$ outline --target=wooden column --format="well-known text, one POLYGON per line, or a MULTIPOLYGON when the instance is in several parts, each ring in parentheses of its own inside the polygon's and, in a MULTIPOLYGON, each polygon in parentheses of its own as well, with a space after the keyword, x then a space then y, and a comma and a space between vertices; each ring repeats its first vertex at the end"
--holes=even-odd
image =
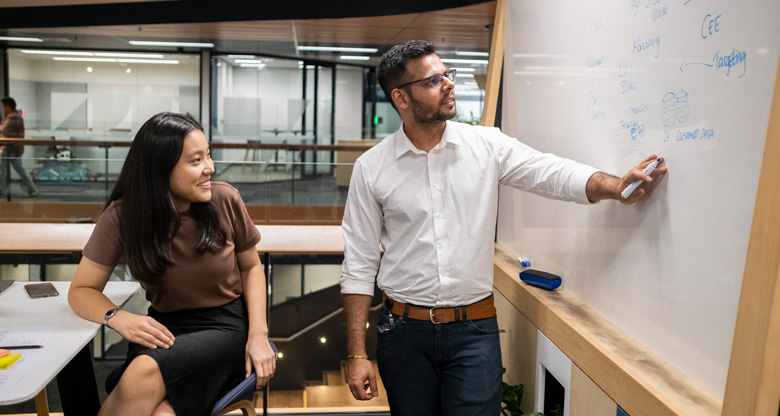
POLYGON ((485 89, 485 96, 483 110, 481 117, 481 126, 494 126, 503 65, 505 37, 505 26, 506 0, 497 0, 490 52, 490 57, 487 77, 485 89))
MULTIPOLYGON (((780 193, 780 186, 776 183, 780 177, 780 70, 775 85, 750 237, 728 374, 722 415, 736 416, 751 415, 777 416, 780 405, 780 283, 780 193)), ((724 188, 724 198, 729 191, 724 188)))

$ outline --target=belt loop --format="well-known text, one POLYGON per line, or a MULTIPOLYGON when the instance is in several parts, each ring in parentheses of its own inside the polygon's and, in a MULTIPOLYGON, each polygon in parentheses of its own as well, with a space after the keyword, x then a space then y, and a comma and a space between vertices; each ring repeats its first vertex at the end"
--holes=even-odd
POLYGON ((405 307, 403 317, 405 319, 409 318, 408 317, 409 312, 410 308, 409 304, 405 304, 405 307))
POLYGON ((461 320, 460 317, 460 308, 456 308, 458 307, 454 308, 454 321, 456 322, 461 320))
POLYGON ((462 307, 463 313, 463 319, 464 321, 468 320, 467 311, 467 307, 463 306, 465 307, 462 307))

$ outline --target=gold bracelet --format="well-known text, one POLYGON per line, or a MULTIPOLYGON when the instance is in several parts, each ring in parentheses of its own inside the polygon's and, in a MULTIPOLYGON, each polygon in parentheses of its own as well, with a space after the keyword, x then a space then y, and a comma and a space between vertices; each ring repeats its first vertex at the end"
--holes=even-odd
POLYGON ((347 358, 350 359, 360 359, 369 360, 369 357, 360 355, 348 355, 347 358))

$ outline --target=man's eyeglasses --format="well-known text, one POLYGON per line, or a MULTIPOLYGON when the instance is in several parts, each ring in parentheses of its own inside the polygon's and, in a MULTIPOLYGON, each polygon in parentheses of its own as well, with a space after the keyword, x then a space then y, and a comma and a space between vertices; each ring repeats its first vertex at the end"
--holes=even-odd
POLYGON ((398 89, 420 82, 428 82, 428 86, 433 89, 440 88, 443 81, 445 77, 454 83, 456 78, 456 69, 450 69, 441 74, 435 74, 429 77, 413 81, 397 86, 398 89))

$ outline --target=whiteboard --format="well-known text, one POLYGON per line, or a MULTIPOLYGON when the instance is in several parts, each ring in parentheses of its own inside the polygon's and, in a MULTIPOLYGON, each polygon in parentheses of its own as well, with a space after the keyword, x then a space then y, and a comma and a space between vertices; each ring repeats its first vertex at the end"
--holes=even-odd
POLYGON ((648 199, 630 207, 611 200, 591 206, 561 203, 504 187, 500 190, 497 241, 512 251, 532 259, 533 267, 562 275, 565 290, 693 380, 715 398, 723 399, 742 279, 780 47, 780 4, 777 0, 723 1, 681 0, 627 0, 615 2, 578 2, 559 0, 509 0, 507 12, 502 127, 506 133, 539 150, 568 157, 620 176, 653 153, 665 156, 670 172, 656 184, 648 199))

